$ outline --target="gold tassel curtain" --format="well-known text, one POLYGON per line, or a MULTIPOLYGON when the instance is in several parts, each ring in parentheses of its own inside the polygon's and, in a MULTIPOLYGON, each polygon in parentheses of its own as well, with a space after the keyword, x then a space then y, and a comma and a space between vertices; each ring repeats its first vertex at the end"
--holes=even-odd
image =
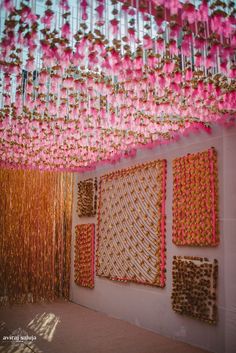
POLYGON ((58 297, 69 298, 70 260, 71 234, 72 204, 73 175, 68 173, 47 172, 0 169, 0 303, 16 303, 46 301, 51 301, 58 297))

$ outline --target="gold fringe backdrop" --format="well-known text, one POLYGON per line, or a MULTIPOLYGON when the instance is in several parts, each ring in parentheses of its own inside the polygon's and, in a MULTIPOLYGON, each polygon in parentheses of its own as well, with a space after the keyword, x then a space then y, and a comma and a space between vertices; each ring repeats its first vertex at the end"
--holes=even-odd
POLYGON ((51 301, 58 297, 69 298, 70 263, 71 241, 72 201, 73 179, 73 174, 67 173, 46 172, 34 171, 0 169, 0 304, 46 301, 51 301))

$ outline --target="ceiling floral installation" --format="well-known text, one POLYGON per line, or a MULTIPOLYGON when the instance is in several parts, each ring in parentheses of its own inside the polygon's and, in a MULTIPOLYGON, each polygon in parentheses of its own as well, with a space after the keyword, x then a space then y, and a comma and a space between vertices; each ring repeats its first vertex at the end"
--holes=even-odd
POLYGON ((92 178, 84 180, 78 182, 78 189, 77 212, 79 217, 91 217, 95 215, 96 214, 97 202, 97 178, 95 177, 96 178, 92 178))
POLYGON ((177 158, 173 161, 173 242, 177 245, 204 246, 216 246, 219 242, 219 226, 218 203, 218 180, 217 157, 216 151, 213 147, 205 151, 193 154, 189 154, 183 157, 177 158))
POLYGON ((94 224, 82 224, 76 226, 75 248, 74 271, 74 280, 77 285, 90 288, 94 288, 94 236, 95 228, 94 224))
POLYGON ((156 161, 138 165, 126 169, 122 169, 102 176, 100 180, 98 214, 97 250, 96 275, 113 280, 126 282, 130 281, 138 283, 152 285, 161 287, 165 287, 165 216, 166 160, 158 160, 156 161))
POLYGON ((114 0, 80 0, 76 1, 62 0, 46 0, 44 4, 38 0, 17 2, 17 7, 12 0, 3 0, 1 8, 0 73, 0 165, 15 168, 20 167, 59 170, 84 171, 105 163, 113 163, 122 158, 134 156, 137 149, 154 146, 174 141, 184 134, 201 129, 209 131, 212 123, 232 124, 235 118, 236 82, 235 49, 236 45, 235 16, 234 1, 196 1, 196 6, 190 2, 168 1, 160 0, 121 2, 114 0))
POLYGON ((217 324, 217 314, 216 295, 218 272, 218 262, 216 259, 213 261, 209 261, 209 259, 195 256, 174 256, 173 263, 173 276, 172 301, 173 310, 183 315, 187 315, 203 321, 209 324, 217 324))

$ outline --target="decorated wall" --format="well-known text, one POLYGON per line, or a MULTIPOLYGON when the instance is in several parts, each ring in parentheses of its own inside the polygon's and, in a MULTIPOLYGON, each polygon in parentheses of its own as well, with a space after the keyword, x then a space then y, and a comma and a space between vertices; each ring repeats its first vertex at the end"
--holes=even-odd
MULTIPOLYGON (((102 276, 98 267, 94 279, 94 289, 85 288, 74 283, 74 269, 72 265, 70 297, 72 301, 115 317, 126 320, 134 324, 159 333, 163 335, 195 345, 217 353, 232 353, 236 351, 234 335, 236 328, 236 287, 233 280, 236 274, 235 266, 236 244, 235 240, 236 212, 235 160, 234 153, 236 146, 236 128, 220 129, 214 128, 212 134, 202 133, 184 137, 174 144, 163 146, 147 151, 139 151, 135 158, 125 160, 113 166, 107 166, 90 173, 78 174, 74 186, 75 195, 78 191, 78 182, 96 177, 104 189, 102 194, 106 199, 106 191, 104 185, 114 191, 114 185, 103 184, 108 175, 118 175, 128 168, 130 171, 135 166, 159 160, 166 160, 167 171, 166 175, 165 228, 165 246, 166 250, 165 273, 165 286, 161 287, 120 280, 102 276), (180 220, 180 211, 188 216, 189 223, 183 224, 183 229, 190 229, 192 233, 191 238, 185 238, 174 231, 180 220), (176 169, 179 163, 185 165, 180 192, 176 188, 176 169), (180 210, 176 201, 180 199, 184 193, 189 205, 199 211, 190 217, 192 210, 185 207, 180 210), (191 182, 198 178, 203 181, 198 190, 191 189, 191 182), (187 270, 190 277, 197 273, 197 278, 192 282, 182 273, 187 270), (202 237, 196 236, 202 228, 208 229, 202 237), (195 176, 196 168, 192 168, 195 162, 198 169, 195 176), (193 191, 189 195, 189 188, 193 191), (190 296, 191 291, 194 295, 190 296)), ((101 231, 98 221, 102 216, 78 217, 78 202, 75 197, 73 216, 72 264, 74 260, 75 227, 79 224, 95 223, 95 243, 98 250, 101 231)), ((117 240, 114 231, 110 233, 108 224, 107 232, 110 246, 114 246, 117 240)), ((119 182, 123 188, 122 193, 133 191, 126 188, 121 178, 119 182)), ((108 197, 108 205, 118 201, 108 197)), ((108 208, 110 212, 119 213, 114 207, 108 208)), ((139 175, 143 188, 145 183, 142 175, 139 175)), ((101 208, 98 191, 98 213, 101 208)), ((135 178, 133 178, 133 188, 135 189, 135 178)), ((107 223, 103 227, 103 235, 107 223)), ((123 216, 127 213, 124 209, 123 216)))

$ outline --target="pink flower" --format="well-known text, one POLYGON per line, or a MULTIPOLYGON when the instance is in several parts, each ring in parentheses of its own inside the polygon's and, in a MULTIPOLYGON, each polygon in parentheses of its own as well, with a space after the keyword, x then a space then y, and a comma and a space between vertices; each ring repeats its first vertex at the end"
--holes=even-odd
POLYGON ((125 69, 131 68, 132 66, 132 61, 129 55, 125 55, 122 61, 122 67, 125 69))
POLYGON ((176 41, 175 40, 171 40, 169 43, 169 50, 171 55, 176 55, 178 54, 178 50, 176 41))
POLYGON ((235 79, 236 77, 236 68, 231 68, 229 72, 229 77, 233 79, 235 79))
POLYGON ((174 81, 178 84, 180 84, 182 81, 182 76, 181 72, 177 71, 179 72, 175 72, 174 75, 174 81))
POLYGON ((21 19, 23 22, 28 19, 29 19, 31 12, 30 6, 29 8, 28 6, 24 4, 21 10, 20 11, 21 19))
POLYGON ((140 56, 136 57, 133 61, 134 67, 136 70, 142 69, 143 65, 143 58, 140 56))
POLYGON ((176 38, 180 35, 179 34, 181 27, 176 23, 173 25, 171 25, 170 30, 170 34, 171 38, 176 38))
POLYGON ((151 85, 152 87, 155 83, 157 78, 156 77, 155 73, 149 73, 148 77, 148 81, 151 85))
POLYGON ((147 61, 148 59, 148 65, 150 68, 154 68, 158 63, 158 59, 157 57, 153 55, 149 55, 147 61))
POLYGON ((44 16, 41 18, 41 22, 46 26, 44 27, 50 28, 51 22, 54 16, 54 12, 49 9, 48 8, 45 12, 44 16))
POLYGON ((68 2, 68 0, 60 0, 59 5, 63 10, 68 11, 70 8, 68 2))
POLYGON ((95 52, 91 52, 90 54, 89 52, 88 59, 88 65, 92 67, 91 68, 95 65, 99 63, 98 62, 97 53, 95 52))
POLYGON ((214 56, 213 56, 209 54, 209 55, 206 56, 206 68, 209 68, 215 65, 215 60, 214 56))
POLYGON ((128 32, 129 40, 131 41, 135 41, 135 29, 133 27, 129 27, 131 28, 128 28, 128 32))
POLYGON ((198 9, 197 16, 198 21, 203 21, 201 22, 208 21, 208 5, 206 0, 203 0, 201 4, 198 9))
POLYGON ((196 37, 195 40, 195 48, 198 49, 203 50, 204 48, 204 46, 206 42, 204 38, 200 37, 196 37))
POLYGON ((144 49, 152 49, 153 45, 153 43, 152 38, 148 35, 144 35, 143 40, 143 45, 144 49))
POLYGON ((225 62, 222 62, 220 66, 221 68, 222 73, 226 74, 227 72, 227 61, 223 61, 225 62))
POLYGON ((40 84, 44 84, 46 83, 48 79, 48 75, 47 71, 41 71, 39 77, 39 82, 40 84))
POLYGON ((104 8, 105 8, 103 4, 100 4, 100 5, 95 8, 95 9, 98 14, 98 18, 101 20, 103 18, 104 8))
POLYGON ((82 0, 80 4, 80 6, 82 10, 82 20, 85 21, 86 21, 88 17, 87 12, 87 6, 88 4, 86 0, 82 0))
POLYGON ((183 21, 186 20, 191 24, 195 22, 196 17, 196 13, 195 6, 193 4, 189 3, 185 3, 182 10, 182 19, 183 21))
POLYGON ((169 2, 168 6, 170 10, 171 15, 175 15, 178 13, 178 9, 179 11, 182 7, 181 2, 180 4, 179 0, 169 0, 169 2))
POLYGON ((165 44, 163 39, 162 38, 158 38, 156 42, 156 46, 157 50, 158 53, 162 54, 164 51, 165 44))
POLYGON ((186 80, 191 80, 193 76, 192 74, 192 70, 191 69, 187 69, 186 72, 186 80))
POLYGON ((164 66, 163 67, 163 72, 166 73, 171 73, 173 70, 175 65, 174 62, 165 62, 164 66))
POLYGON ((50 101, 48 105, 48 113, 51 115, 55 115, 57 112, 57 107, 55 102, 54 101, 50 101))
POLYGON ((134 16, 136 13, 136 11, 132 8, 130 8, 128 12, 128 13, 130 16, 134 16))
POLYGON ((85 56, 80 54, 78 52, 76 53, 72 56, 72 61, 73 65, 77 66, 82 65, 83 61, 85 58, 85 56))
POLYGON ((202 66, 204 62, 203 59, 202 55, 200 53, 196 55, 195 56, 195 65, 198 67, 202 66))
POLYGON ((190 44, 188 40, 184 40, 182 43, 181 48, 182 54, 186 56, 190 56, 191 55, 190 44))
POLYGON ((115 37, 117 35, 119 30, 119 26, 117 25, 119 25, 119 21, 115 18, 111 20, 110 23, 111 28, 112 32, 112 33, 115 37))
POLYGON ((61 28, 61 36, 67 39, 71 38, 70 37, 71 32, 70 30, 70 26, 69 22, 66 22, 61 28))
POLYGON ((222 29, 220 33, 226 37, 229 37, 233 31, 233 27, 234 28, 231 24, 231 23, 228 19, 227 17, 222 24, 222 29))
POLYGON ((35 67, 34 60, 34 59, 29 60, 28 58, 26 65, 26 70, 29 71, 33 71, 35 67))
POLYGON ((72 53, 72 49, 70 47, 66 47, 68 48, 65 48, 62 52, 59 60, 61 64, 61 66, 65 68, 65 67, 70 65, 72 53))
POLYGON ((3 1, 2 5, 5 10, 8 11, 12 11, 14 7, 13 0, 3 0, 3 1))

